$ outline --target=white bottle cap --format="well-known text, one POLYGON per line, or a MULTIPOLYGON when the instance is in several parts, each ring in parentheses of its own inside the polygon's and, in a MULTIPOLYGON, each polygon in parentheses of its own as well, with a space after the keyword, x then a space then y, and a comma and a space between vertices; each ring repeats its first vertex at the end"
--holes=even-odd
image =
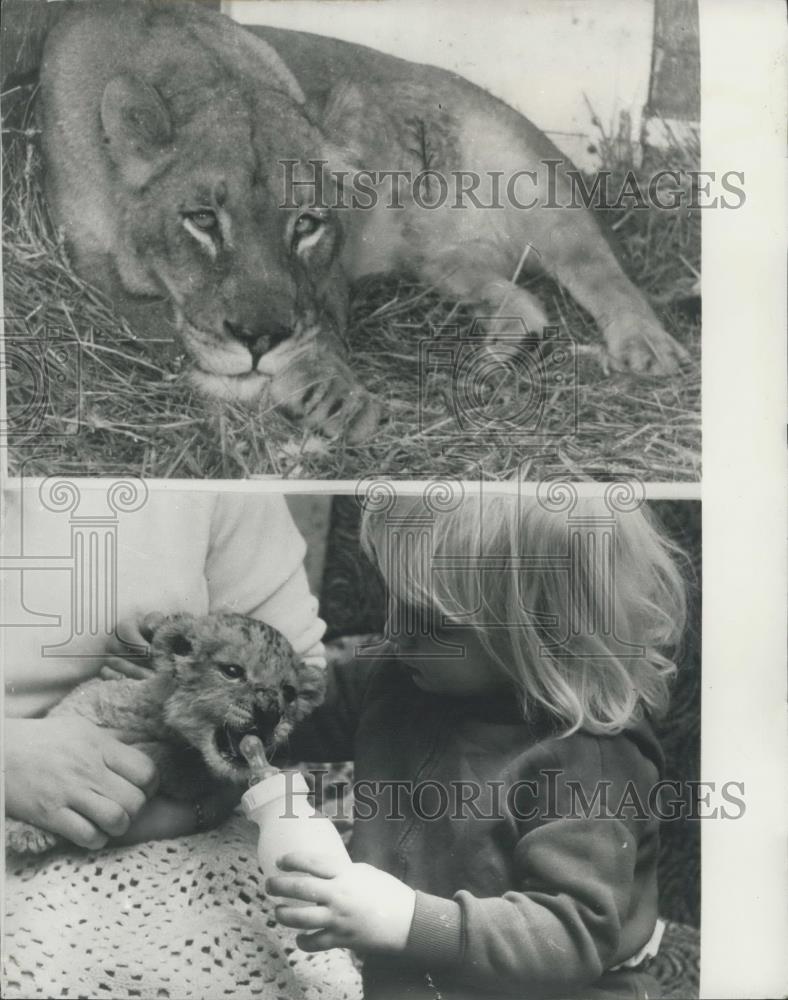
POLYGON ((284 800, 288 795, 307 795, 309 790, 303 774, 299 771, 279 772, 258 782, 247 790, 240 801, 245 816, 251 819, 254 812, 260 808, 278 799, 284 800))

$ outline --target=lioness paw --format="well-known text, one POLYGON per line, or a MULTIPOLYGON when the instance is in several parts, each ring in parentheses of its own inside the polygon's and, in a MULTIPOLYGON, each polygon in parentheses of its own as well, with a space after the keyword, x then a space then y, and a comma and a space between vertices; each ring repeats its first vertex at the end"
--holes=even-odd
POLYGON ((330 438, 344 437, 349 444, 357 444, 366 440, 374 433, 381 420, 381 407, 371 394, 361 387, 343 363, 337 359, 326 359, 324 370, 318 371, 315 363, 301 370, 289 368, 273 380, 272 395, 285 409, 293 419, 298 420, 307 428, 330 438))
POLYGON ((380 404, 371 397, 367 397, 364 405, 351 415, 346 425, 345 438, 349 444, 361 444, 370 440, 375 432, 385 420, 380 404))
POLYGON ((338 387, 339 391, 326 393, 313 408, 304 414, 304 424, 331 438, 342 437, 350 444, 360 444, 368 440, 380 424, 382 413, 380 405, 369 393, 357 387, 348 388, 338 387))
POLYGON ((610 367, 616 370, 658 376, 664 376, 676 373, 682 364, 689 360, 688 352, 654 321, 630 316, 614 321, 605 331, 610 367))
POLYGON ((6 846, 8 850, 24 854, 41 854, 51 849, 62 841, 58 835, 18 820, 6 819, 5 828, 6 846))

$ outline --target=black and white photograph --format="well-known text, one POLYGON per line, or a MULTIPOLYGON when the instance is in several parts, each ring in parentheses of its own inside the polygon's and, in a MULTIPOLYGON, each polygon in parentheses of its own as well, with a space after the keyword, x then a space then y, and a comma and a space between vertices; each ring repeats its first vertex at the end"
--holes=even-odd
MULTIPOLYGON (((479 493, 436 481, 414 494, 399 494, 378 483, 359 496, 147 491, 142 481, 118 480, 105 491, 55 476, 13 494, 7 514, 5 595, 7 689, 5 997, 188 997, 335 998, 690 997, 698 994, 700 854, 699 825, 701 536, 698 501, 649 501, 618 483, 593 498, 551 488, 535 496, 479 493)), ((731 785, 713 790, 717 807, 742 812, 742 789, 731 785)))
POLYGON ((788 617, 786 414, 788 15, 779 0, 144 0, 0 0, 0 673, 2 681, 0 996, 15 1000, 764 1000, 788 996, 788 617))
POLYGON ((345 480, 377 474, 408 480, 438 475, 499 480, 549 477, 696 482, 700 479, 701 211, 739 209, 746 195, 736 170, 700 173, 699 30, 697 0, 465 2, 171 2, 3 0, 3 238, 10 463, 13 472, 229 479, 259 476, 345 480))

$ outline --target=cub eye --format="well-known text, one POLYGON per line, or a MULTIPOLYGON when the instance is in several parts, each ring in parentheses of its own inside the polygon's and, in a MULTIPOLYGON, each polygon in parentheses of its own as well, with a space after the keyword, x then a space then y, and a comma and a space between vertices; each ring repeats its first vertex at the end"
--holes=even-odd
POLYGON ((290 703, 295 700, 297 696, 297 692, 294 686, 290 684, 284 684, 281 689, 282 697, 286 703, 290 703))
POLYGON ((218 226, 218 220, 216 214, 211 210, 204 209, 193 212, 184 213, 183 218, 205 233, 215 230, 218 226))
POLYGON ((297 241, 316 234, 325 226, 325 220, 317 215, 309 213, 303 213, 297 219, 294 226, 294 239, 297 241))
POLYGON ((245 677, 245 672, 243 668, 236 664, 218 664, 218 668, 224 677, 230 680, 239 680, 245 677))

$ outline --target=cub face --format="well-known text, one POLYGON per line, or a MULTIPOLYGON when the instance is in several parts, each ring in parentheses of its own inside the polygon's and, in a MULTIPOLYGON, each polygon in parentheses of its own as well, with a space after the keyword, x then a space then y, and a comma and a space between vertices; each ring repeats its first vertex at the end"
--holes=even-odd
POLYGON ((163 717, 167 725, 201 753, 210 771, 217 777, 241 782, 248 778, 248 768, 240 750, 240 740, 249 732, 260 737, 268 753, 286 740, 294 725, 309 715, 325 696, 325 681, 323 669, 301 662, 284 636, 265 623, 236 614, 218 613, 197 617, 181 613, 165 619, 156 627, 151 643, 152 664, 164 683, 163 717))

